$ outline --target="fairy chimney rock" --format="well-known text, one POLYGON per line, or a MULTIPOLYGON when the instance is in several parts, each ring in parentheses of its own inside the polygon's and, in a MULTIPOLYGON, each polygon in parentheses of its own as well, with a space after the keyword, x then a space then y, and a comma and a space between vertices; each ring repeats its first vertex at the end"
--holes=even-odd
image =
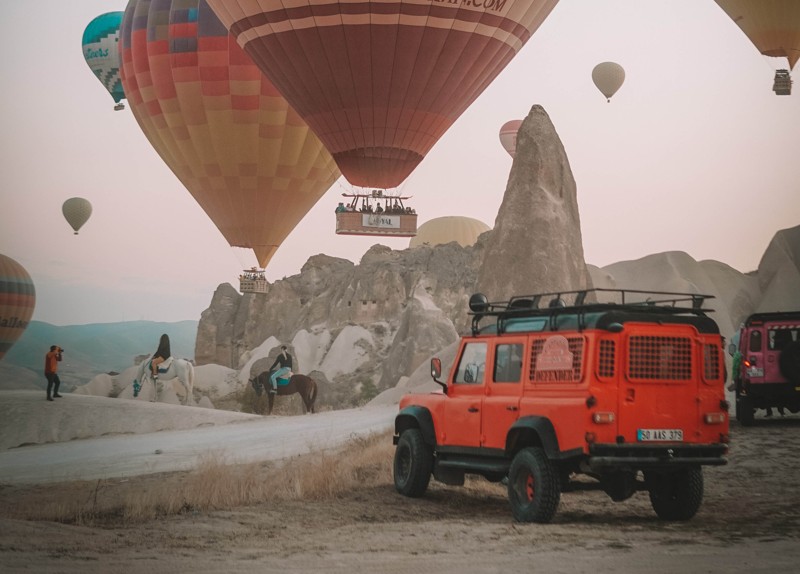
POLYGON ((494 301, 504 300, 514 295, 571 290, 592 287, 586 266, 582 244, 576 186, 563 145, 548 115, 540 105, 534 105, 518 131, 516 154, 510 173, 504 197, 496 219, 494 229, 488 241, 478 280, 478 290, 494 301))

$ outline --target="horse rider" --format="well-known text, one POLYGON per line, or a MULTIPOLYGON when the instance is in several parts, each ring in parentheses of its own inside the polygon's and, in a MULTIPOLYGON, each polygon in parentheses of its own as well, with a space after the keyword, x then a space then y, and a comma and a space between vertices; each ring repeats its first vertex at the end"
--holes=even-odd
POLYGON ((170 341, 167 334, 162 334, 157 351, 153 355, 151 361, 151 366, 153 378, 155 381, 158 377, 158 365, 164 362, 171 356, 170 341))
POLYGON ((279 354, 269 370, 273 371, 276 367, 280 367, 270 375, 270 381, 271 385, 270 394, 277 394, 277 379, 286 376, 290 377, 292 374, 293 361, 292 357, 287 350, 287 346, 283 345, 279 354))

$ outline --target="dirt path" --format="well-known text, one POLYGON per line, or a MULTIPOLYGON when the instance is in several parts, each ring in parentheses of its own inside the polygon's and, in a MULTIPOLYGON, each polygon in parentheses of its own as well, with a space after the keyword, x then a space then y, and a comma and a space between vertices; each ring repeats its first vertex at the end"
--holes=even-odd
MULTIPOLYGON (((275 572, 380 573, 421 572, 451 573, 520 571, 617 573, 624 572, 672 573, 677 572, 795 572, 800 564, 800 462, 800 415, 767 421, 746 429, 732 424, 732 449, 729 466, 705 469, 705 501, 698 515, 688 523, 663 523, 655 518, 646 493, 639 493, 624 503, 615 503, 599 492, 565 493, 552 525, 521 525, 512 521, 503 487, 468 489, 433 484, 424 498, 411 500, 397 495, 387 475, 385 482, 332 500, 270 503, 222 512, 188 513, 131 527, 114 524, 94 528, 0 519, 0 569, 4 572, 139 572, 146 573, 275 572)), ((37 487, 0 486, 0 508, 23 497, 49 496, 62 485, 37 487)), ((169 480, 171 474, 131 480, 131 488, 146 488, 147 480, 169 480)))

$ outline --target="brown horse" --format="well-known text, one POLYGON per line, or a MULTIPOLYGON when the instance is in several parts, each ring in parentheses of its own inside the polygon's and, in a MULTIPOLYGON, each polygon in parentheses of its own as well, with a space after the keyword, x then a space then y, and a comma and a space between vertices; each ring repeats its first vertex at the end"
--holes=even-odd
MULTIPOLYGON (((277 386, 277 395, 284 396, 299 393, 302 399, 304 407, 304 413, 315 413, 314 403, 317 397, 317 385, 313 378, 300 374, 293 374, 290 378, 288 384, 277 386)), ((260 395, 262 390, 269 391, 271 387, 269 371, 265 371, 249 381, 260 395)), ((268 415, 271 414, 274 405, 275 393, 268 393, 268 415)))

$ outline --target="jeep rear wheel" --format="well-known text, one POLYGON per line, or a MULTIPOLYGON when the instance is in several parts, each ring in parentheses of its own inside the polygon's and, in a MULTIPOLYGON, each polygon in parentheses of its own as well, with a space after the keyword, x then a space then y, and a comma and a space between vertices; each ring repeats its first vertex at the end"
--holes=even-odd
POLYGON ((560 499, 559 476, 557 470, 540 447, 531 447, 521 450, 514 458, 509 469, 508 484, 508 493, 513 516, 518 522, 530 522, 547 523, 551 521, 556 512, 560 499))
POLYGON ((403 431, 400 437, 395 452, 393 473, 396 490, 403 495, 410 497, 421 497, 427 489, 430 479, 433 466, 433 455, 431 446, 426 444, 419 429, 414 428, 403 431))
POLYGON ((663 520, 678 521, 690 520, 697 512, 701 506, 703 495, 703 476, 701 468, 692 468, 668 473, 648 473, 646 479, 648 486, 651 504, 658 517, 663 520))

